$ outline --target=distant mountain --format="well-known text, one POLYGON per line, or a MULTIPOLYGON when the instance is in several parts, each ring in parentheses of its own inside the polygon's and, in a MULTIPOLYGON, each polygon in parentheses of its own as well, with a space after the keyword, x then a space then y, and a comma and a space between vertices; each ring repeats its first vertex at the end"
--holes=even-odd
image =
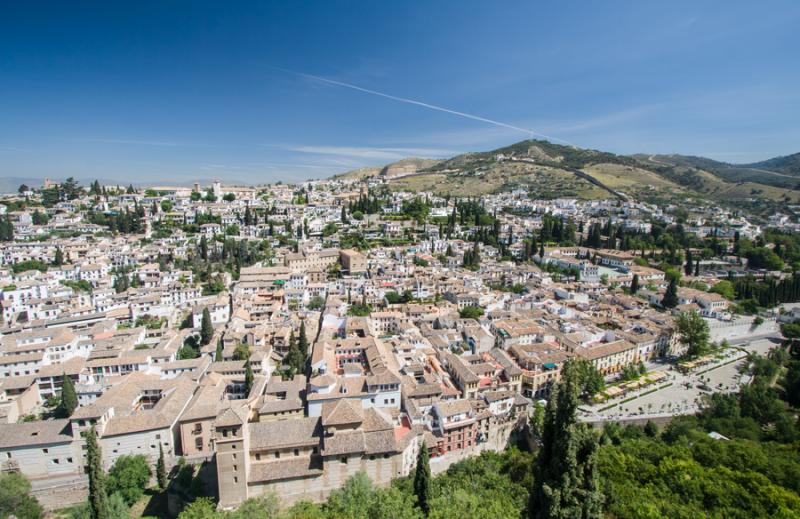
POLYGON ((638 159, 651 164, 664 165, 686 169, 695 169, 709 172, 727 182, 754 182, 781 188, 796 189, 800 184, 800 153, 788 156, 775 158, 760 162, 748 164, 731 164, 702 157, 679 155, 653 155, 649 156, 637 155, 638 159))
MULTIPOLYGON (((41 188, 45 180, 43 177, 25 177, 17 176, 15 177, 0 177, 0 193, 16 193, 20 185, 24 184, 33 188, 41 188)), ((137 187, 163 186, 178 187, 193 187, 196 182, 203 186, 209 186, 215 180, 210 178, 199 178, 195 179, 178 181, 172 180, 146 181, 133 181, 132 184, 137 187)), ((103 178, 96 179, 85 177, 78 177, 77 180, 81 186, 88 186, 97 179, 102 186, 127 186, 132 182, 103 178)), ((225 180, 225 185, 251 185, 251 183, 246 183, 234 180, 225 180)), ((60 178, 53 177, 49 179, 55 182, 63 181, 66 177, 60 178)))
POLYGON ((800 172, 796 169, 800 154, 773 159, 755 164, 739 165, 729 164, 701 157, 678 155, 618 155, 603 151, 566 146, 540 140, 527 140, 490 151, 464 153, 445 160, 424 162, 419 159, 410 159, 378 168, 366 168, 338 176, 346 178, 385 177, 395 190, 428 191, 459 196, 474 196, 516 189, 525 189, 542 198, 573 197, 586 199, 618 197, 676 203, 692 197, 728 202, 745 201, 800 202, 800 172))
POLYGON ((767 160, 746 165, 746 167, 759 170, 767 170, 778 173, 800 177, 800 153, 795 153, 795 154, 773 158, 767 160))

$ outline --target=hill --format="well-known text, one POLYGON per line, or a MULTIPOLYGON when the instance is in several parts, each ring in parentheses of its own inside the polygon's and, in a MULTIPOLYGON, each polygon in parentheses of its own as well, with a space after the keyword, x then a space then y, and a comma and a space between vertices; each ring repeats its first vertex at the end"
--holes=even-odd
POLYGON ((766 170, 787 175, 800 177, 800 153, 796 153, 791 155, 778 157, 759 162, 748 164, 745 166, 751 169, 762 170, 766 170))
POLYGON ((399 177, 415 173, 421 170, 433 167, 439 163, 440 160, 411 157, 384 166, 370 167, 364 167, 334 176, 333 179, 342 179, 361 180, 378 176, 389 178, 399 177))
POLYGON ((748 164, 731 164, 702 157, 679 155, 653 155, 649 156, 637 155, 637 159, 652 165, 671 167, 683 172, 695 170, 708 172, 726 182, 751 182, 784 189, 795 189, 800 187, 800 153, 788 156, 775 158, 760 162, 748 164))
POLYGON ((726 203, 753 205, 768 209, 775 204, 800 202, 800 173, 793 175, 794 165, 800 158, 800 154, 749 165, 732 165, 706 158, 680 155, 618 155, 603 151, 566 146, 540 140, 527 140, 490 151, 464 153, 442 161, 426 161, 410 159, 367 171, 361 170, 343 175, 338 178, 362 178, 380 175, 387 179, 391 188, 398 190, 425 191, 458 196, 477 196, 516 189, 524 189, 541 198, 572 197, 587 199, 617 197, 669 203, 694 198, 726 203))

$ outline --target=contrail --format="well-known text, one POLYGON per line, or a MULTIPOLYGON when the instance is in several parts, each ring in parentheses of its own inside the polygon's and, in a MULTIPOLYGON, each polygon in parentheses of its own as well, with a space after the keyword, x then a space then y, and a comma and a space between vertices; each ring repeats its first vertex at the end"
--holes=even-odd
POLYGON ((290 70, 277 67, 272 67, 279 70, 329 84, 346 88, 400 102, 454 115, 464 118, 472 120, 486 123, 520 132, 532 137, 537 136, 552 141, 558 141, 574 147, 572 143, 559 138, 545 135, 525 128, 463 112, 458 111, 412 99, 405 98, 365 88, 352 84, 334 80, 310 74, 290 70))

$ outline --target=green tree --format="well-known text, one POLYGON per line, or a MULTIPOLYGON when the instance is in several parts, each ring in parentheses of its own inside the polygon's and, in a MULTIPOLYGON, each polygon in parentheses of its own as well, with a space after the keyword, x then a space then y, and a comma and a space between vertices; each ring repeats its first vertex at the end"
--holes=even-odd
POLYGON ((178 519, 226 519, 226 515, 222 512, 218 511, 214 502, 209 497, 199 497, 183 509, 183 511, 178 515, 178 519))
POLYGON ((800 338, 800 323, 785 323, 780 325, 781 332, 785 338, 792 339, 796 339, 800 338))
POLYGON ((53 262, 54 267, 55 266, 59 266, 63 265, 64 261, 64 255, 62 250, 60 247, 56 249, 53 262))
POLYGON ((663 297, 661 301, 661 305, 666 308, 673 308, 678 306, 679 301, 677 293, 677 277, 672 277, 669 282, 668 286, 663 297))
POLYGON ((248 361, 250 357, 251 353, 249 346, 246 344, 241 343, 237 344, 234 350, 233 357, 234 360, 243 361, 248 361))
POLYGON ((203 309, 202 315, 200 335, 201 339, 201 344, 205 345, 209 344, 214 334, 214 330, 210 314, 208 307, 203 309))
POLYGON ((57 412, 58 416, 66 418, 72 415, 72 414, 78 406, 78 400, 74 384, 71 377, 66 375, 65 373, 62 373, 62 388, 59 406, 57 412))
POLYGON ((347 480, 341 488, 333 491, 329 497, 325 507, 328 516, 334 518, 368 518, 368 511, 372 504, 374 496, 374 492, 371 480, 364 472, 358 472, 347 480))
POLYGON ((681 342, 687 345, 686 357, 692 358, 706 354, 710 351, 709 342, 710 337, 708 323, 696 312, 690 311, 688 312, 682 312, 677 319, 676 326, 681 342))
POLYGON ((585 425, 577 421, 576 415, 579 393, 579 373, 576 364, 567 361, 562 370, 562 381, 555 386, 548 402, 543 427, 542 444, 534 465, 534 481, 530 496, 528 511, 529 517, 538 519, 569 518, 598 519, 602 517, 603 496, 600 490, 596 466, 598 443, 594 432, 585 425))
POLYGON ((301 323, 298 340, 298 348, 300 352, 302 359, 302 363, 304 366, 306 359, 307 361, 309 345, 306 333, 305 321, 302 321, 301 323))
POLYGON ((167 464, 164 458, 164 448, 159 442, 158 447, 158 460, 156 463, 156 481, 158 484, 158 489, 164 491, 167 487, 167 464))
POLYGON ((108 497, 106 491, 106 487, 105 474, 103 470, 102 453, 98 443, 95 429, 93 425, 86 433, 86 441, 87 471, 89 483, 89 494, 88 499, 91 519, 110 519, 109 512, 108 497))
POLYGON ((227 519, 249 519, 253 518, 266 519, 275 518, 279 517, 280 507, 280 501, 276 494, 272 493, 268 493, 257 497, 247 499, 234 511, 227 515, 227 519))
POLYGON ((638 274, 634 274, 634 275, 631 281, 630 288, 630 293, 634 295, 638 292, 639 288, 639 279, 638 274))
POLYGON ((254 375, 251 364, 248 359, 245 364, 245 384, 244 391, 245 395, 249 396, 253 386, 254 380, 254 375))
POLYGON ((582 398, 587 400, 594 396, 605 388, 604 376, 596 369, 595 365, 583 359, 571 361, 575 364, 576 371, 578 372, 579 394, 582 398))
POLYGON ((422 511, 427 516, 430 512, 431 490, 431 473, 429 463, 429 453, 425 442, 423 441, 418 454, 413 485, 415 495, 417 499, 417 504, 422 511))
POLYGON ((157 461, 156 468, 156 476, 158 487, 162 491, 166 489, 168 483, 166 467, 165 458, 163 450, 163 446, 159 442, 159 457, 157 461))
POLYGON ((109 494, 117 493, 122 496, 127 505, 130 506, 137 502, 144 494, 144 491, 148 484, 151 476, 151 470, 148 462, 144 455, 124 455, 119 457, 109 471, 107 481, 107 487, 109 494))
POLYGON ((31 485, 23 475, 13 472, 0 475, 0 518, 4 519, 13 516, 19 519, 40 519, 43 515, 43 510, 36 498, 30 495, 31 485))
POLYGON ((320 296, 315 296, 311 298, 307 307, 310 310, 319 311, 324 309, 325 303, 325 299, 320 296))
POLYGON ((220 339, 217 343, 214 359, 214 361, 218 362, 223 361, 223 342, 221 338, 220 339))
POLYGON ((460 317, 466 319, 477 319, 485 313, 482 307, 471 305, 470 306, 466 306, 459 311, 460 317))
POLYGON ((727 280, 721 280, 716 283, 710 290, 710 292, 718 294, 731 301, 735 300, 735 292, 733 284, 727 280))
MULTIPOLYGON (((129 509, 123 498, 118 494, 113 494, 108 497, 108 519, 131 519, 130 516, 129 509)), ((69 519, 91 519, 91 508, 88 502, 71 509, 68 515, 69 519)))

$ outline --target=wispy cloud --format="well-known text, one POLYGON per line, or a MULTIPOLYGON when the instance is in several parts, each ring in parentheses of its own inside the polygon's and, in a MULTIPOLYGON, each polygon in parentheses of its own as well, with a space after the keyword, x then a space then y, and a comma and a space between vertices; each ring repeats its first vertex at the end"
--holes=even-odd
POLYGON ((148 140, 130 139, 104 138, 96 138, 94 139, 87 139, 88 141, 93 142, 111 144, 129 145, 138 146, 172 147, 185 147, 202 146, 202 145, 184 142, 148 140))
POLYGON ((594 116, 583 119, 550 123, 544 125, 552 131, 564 133, 574 133, 617 125, 623 123, 627 123, 657 111, 661 107, 658 105, 646 105, 594 116))
POLYGON ((360 159, 365 160, 396 160, 412 156, 423 157, 447 157, 456 153, 452 150, 432 148, 402 147, 397 148, 391 147, 359 147, 337 146, 292 146, 285 149, 294 152, 309 154, 335 156, 360 159))
POLYGON ((542 134, 530 128, 525 128, 512 124, 476 115, 463 112, 417 100, 402 97, 362 87, 357 85, 310 74, 274 67, 279 70, 317 81, 361 92, 403 103, 421 107, 492 125, 505 128, 519 132, 531 137, 534 136, 571 145, 568 141, 555 137, 542 134))
POLYGON ((27 153, 31 151, 31 150, 23 148, 13 147, 4 146, 0 146, 0 153, 27 153))

